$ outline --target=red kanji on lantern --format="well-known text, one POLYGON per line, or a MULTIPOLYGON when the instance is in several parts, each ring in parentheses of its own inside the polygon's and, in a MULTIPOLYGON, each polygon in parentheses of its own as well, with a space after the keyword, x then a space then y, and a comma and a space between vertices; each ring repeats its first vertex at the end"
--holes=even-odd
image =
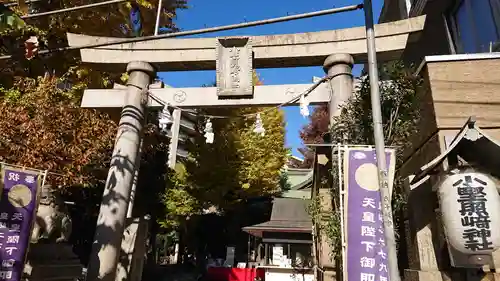
POLYGON ((32 36, 27 40, 26 40, 24 44, 25 46, 25 55, 26 59, 30 60, 38 54, 38 50, 39 44, 38 40, 36 36, 32 36))

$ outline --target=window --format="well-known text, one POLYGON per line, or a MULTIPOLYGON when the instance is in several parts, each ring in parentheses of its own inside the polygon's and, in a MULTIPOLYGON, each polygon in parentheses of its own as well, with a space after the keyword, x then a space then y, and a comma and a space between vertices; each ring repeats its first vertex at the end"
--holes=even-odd
POLYGON ((290 248, 290 257, 292 260, 292 266, 301 268, 305 268, 312 267, 313 263, 312 256, 312 248, 311 250, 312 245, 310 244, 292 244, 290 248))
POLYGON ((266 245, 269 253, 266 259, 266 265, 280 265, 279 259, 282 256, 287 259, 290 259, 291 266, 296 267, 303 268, 312 267, 312 257, 311 244, 304 244, 290 243, 276 244, 271 243, 266 245))
POLYGON ((469 53, 488 52, 494 47, 496 43, 500 41, 499 29, 500 19, 500 0, 460 0, 452 15, 452 21, 454 29, 455 41, 458 51, 462 53, 469 53))

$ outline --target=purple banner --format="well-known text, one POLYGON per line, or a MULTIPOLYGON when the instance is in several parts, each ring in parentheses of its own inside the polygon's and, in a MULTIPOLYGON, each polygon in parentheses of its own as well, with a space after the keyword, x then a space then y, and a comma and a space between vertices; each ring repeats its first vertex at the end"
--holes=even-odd
POLYGON ((29 246, 32 224, 35 215, 37 191, 41 180, 41 175, 36 172, 16 169, 8 167, 3 167, 2 175, 3 185, 0 206, 0 281, 9 280, 20 281, 22 276, 26 253, 29 246))
MULTIPOLYGON (((361 149, 347 149, 344 160, 344 170, 345 184, 347 192, 346 212, 347 216, 346 224, 347 258, 347 263, 346 267, 347 277, 345 280, 354 281, 389 281, 387 257, 380 200, 380 196, 378 190, 378 175, 375 149, 361 149)), ((394 175, 393 169, 394 165, 394 150, 386 151, 389 178, 394 175)), ((390 178, 390 186, 392 186, 392 178, 390 178)))

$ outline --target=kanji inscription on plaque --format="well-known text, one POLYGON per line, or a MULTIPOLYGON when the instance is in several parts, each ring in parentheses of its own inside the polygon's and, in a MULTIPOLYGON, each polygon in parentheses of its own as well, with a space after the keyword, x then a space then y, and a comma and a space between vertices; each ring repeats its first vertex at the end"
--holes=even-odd
POLYGON ((253 68, 252 64, 253 56, 251 44, 249 37, 226 37, 224 38, 217 38, 216 53, 216 57, 217 93, 219 97, 249 96, 253 96, 253 85, 252 72, 253 68))

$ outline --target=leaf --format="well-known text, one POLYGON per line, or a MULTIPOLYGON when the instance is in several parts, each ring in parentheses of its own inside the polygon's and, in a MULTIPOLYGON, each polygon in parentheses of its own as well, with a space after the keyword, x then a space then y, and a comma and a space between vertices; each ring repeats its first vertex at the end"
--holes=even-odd
POLYGON ((29 13, 28 12, 28 6, 25 1, 26 0, 17 0, 18 6, 21 11, 25 14, 29 13))
POLYGON ((25 23, 20 17, 0 3, 0 33, 4 32, 3 31, 8 29, 17 30, 22 28, 25 27, 25 23))
POLYGON ((106 179, 101 177, 96 178, 89 168, 99 162, 100 169, 106 169, 110 153, 116 131, 116 124, 105 115, 94 110, 80 108, 62 91, 57 90, 56 86, 57 80, 50 78, 41 78, 36 81, 27 79, 21 80, 17 88, 23 91, 13 89, 6 91, 4 99, 0 100, 0 109, 4 114, 0 121, 0 158, 5 162, 40 169, 48 169, 58 171, 62 176, 48 178, 50 182, 54 185, 78 185, 88 182, 100 183, 106 179))
MULTIPOLYGON (((281 190, 281 171, 288 153, 285 147, 284 138, 285 132, 284 115, 282 111, 278 109, 269 110, 260 115, 267 133, 263 137, 253 132, 255 117, 249 118, 238 118, 238 116, 260 112, 268 108, 244 108, 234 109, 220 108, 203 110, 201 113, 221 115, 234 116, 234 118, 212 120, 215 137, 213 144, 206 144, 202 133, 195 138, 195 142, 187 148, 191 153, 191 158, 186 162, 187 182, 193 189, 191 193, 200 202, 204 202, 205 207, 215 206, 223 210, 232 208, 233 204, 254 197, 278 194, 281 190)), ((200 131, 204 130, 205 120, 200 120, 198 126, 200 131)), ((258 76, 254 73, 254 83, 259 84, 258 76)))
MULTIPOLYGON (((397 146, 397 167, 403 163, 403 152, 411 147, 411 136, 418 133, 417 123, 420 117, 420 106, 417 91, 423 79, 414 75, 411 67, 407 67, 400 62, 393 62, 382 66, 380 72, 381 81, 380 86, 383 125, 386 145, 397 146)), ((362 76, 355 92, 349 101, 343 105, 341 115, 334 118, 333 125, 329 127, 328 107, 324 106, 316 107, 310 117, 310 122, 301 131, 300 135, 304 143, 314 143, 323 142, 322 138, 325 133, 329 132, 334 143, 367 145, 373 145, 373 126, 370 95, 370 84, 367 76, 362 76)), ((338 189, 340 184, 337 177, 333 177, 330 187, 330 192, 335 202, 333 216, 328 216, 325 221, 320 222, 321 228, 325 231, 334 250, 333 255, 335 259, 341 256, 340 225, 340 215, 338 207, 338 189)), ((406 201, 402 185, 402 179, 396 177, 395 182, 393 200, 393 210, 396 230, 400 230, 401 220, 406 201)), ((313 162, 314 154, 306 149, 301 150, 306 159, 304 167, 309 167, 313 162)), ((317 218, 320 211, 317 204, 312 204, 310 213, 313 218, 317 218)), ((338 168, 334 162, 330 175, 338 173, 338 168)))
MULTIPOLYGON (((24 9, 0 7, 0 35, 2 43, 0 47, 0 55, 12 55, 14 59, 0 61, 2 72, 0 76, 0 84, 9 89, 15 84, 15 80, 25 77, 35 78, 49 74, 58 76, 67 75, 66 80, 73 84, 84 82, 87 86, 96 88, 112 85, 105 80, 119 81, 120 76, 126 69, 115 69, 110 72, 103 72, 80 65, 80 52, 56 52, 27 61, 24 57, 24 41, 31 36, 36 36, 40 43, 40 49, 53 49, 67 46, 66 33, 70 32, 96 36, 113 37, 129 37, 134 35, 129 23, 129 15, 131 7, 128 1, 93 8, 26 19, 26 24, 19 16, 27 13, 24 9), (78 71, 74 72, 74 67, 78 67, 78 71)), ((146 36, 154 33, 158 0, 142 0, 137 3, 142 17, 141 26, 142 34, 146 36)), ((162 28, 168 32, 177 30, 173 20, 176 14, 176 10, 185 8, 186 1, 172 0, 166 0, 162 2, 164 8, 160 20, 162 28)), ((42 1, 30 3, 30 7, 40 12, 49 11, 95 3, 95 1, 87 0, 71 0, 63 2, 55 1, 42 1)), ((74 92, 75 97, 80 98, 81 93, 74 92)))

